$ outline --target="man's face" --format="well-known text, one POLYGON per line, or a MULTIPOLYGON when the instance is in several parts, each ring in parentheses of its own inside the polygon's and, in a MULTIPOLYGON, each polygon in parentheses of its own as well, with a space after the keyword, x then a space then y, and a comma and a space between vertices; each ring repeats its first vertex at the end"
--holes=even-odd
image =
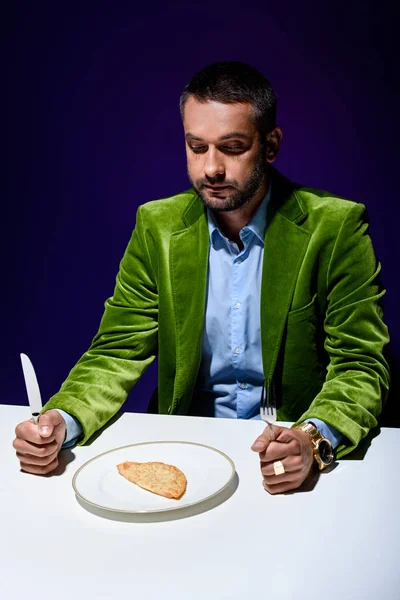
POLYGON ((267 162, 264 149, 261 145, 260 135, 252 118, 252 108, 250 104, 225 104, 213 101, 201 103, 191 97, 187 100, 184 110, 184 129, 185 133, 188 173, 190 180, 206 206, 215 211, 229 211, 236 210, 251 200, 256 194, 265 193, 267 162))

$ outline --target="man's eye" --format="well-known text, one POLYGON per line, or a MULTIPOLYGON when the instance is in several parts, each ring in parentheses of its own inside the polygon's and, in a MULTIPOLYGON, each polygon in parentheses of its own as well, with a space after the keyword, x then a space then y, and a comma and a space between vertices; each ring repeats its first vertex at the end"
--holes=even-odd
POLYGON ((205 146, 190 146, 192 151, 195 153, 199 153, 203 152, 207 150, 207 147, 205 146))
POLYGON ((220 149, 224 152, 239 153, 244 151, 244 148, 241 146, 225 146, 220 149))

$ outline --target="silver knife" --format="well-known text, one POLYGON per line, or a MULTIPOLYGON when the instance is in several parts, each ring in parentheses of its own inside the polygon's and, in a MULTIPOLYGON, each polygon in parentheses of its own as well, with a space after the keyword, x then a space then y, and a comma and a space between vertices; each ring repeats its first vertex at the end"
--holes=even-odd
POLYGON ((22 353, 20 355, 27 393, 31 412, 34 424, 37 424, 42 407, 41 395, 34 368, 28 356, 22 353))

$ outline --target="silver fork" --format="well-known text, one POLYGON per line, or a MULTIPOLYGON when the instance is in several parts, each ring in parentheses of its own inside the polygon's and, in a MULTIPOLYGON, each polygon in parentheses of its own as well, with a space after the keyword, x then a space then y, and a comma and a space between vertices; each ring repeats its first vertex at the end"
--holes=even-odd
POLYGON ((262 388, 260 403, 260 413, 261 419, 267 423, 271 440, 275 439, 273 424, 277 419, 276 400, 275 387, 273 379, 269 385, 265 386, 265 381, 262 388))

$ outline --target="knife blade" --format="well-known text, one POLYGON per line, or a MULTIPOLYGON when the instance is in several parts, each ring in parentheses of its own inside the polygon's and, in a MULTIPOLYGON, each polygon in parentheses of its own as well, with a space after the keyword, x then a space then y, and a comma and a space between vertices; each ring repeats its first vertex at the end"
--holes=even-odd
POLYGON ((24 376, 28 399, 33 420, 36 425, 42 408, 41 395, 35 371, 31 361, 26 354, 21 353, 20 355, 22 366, 24 376))

